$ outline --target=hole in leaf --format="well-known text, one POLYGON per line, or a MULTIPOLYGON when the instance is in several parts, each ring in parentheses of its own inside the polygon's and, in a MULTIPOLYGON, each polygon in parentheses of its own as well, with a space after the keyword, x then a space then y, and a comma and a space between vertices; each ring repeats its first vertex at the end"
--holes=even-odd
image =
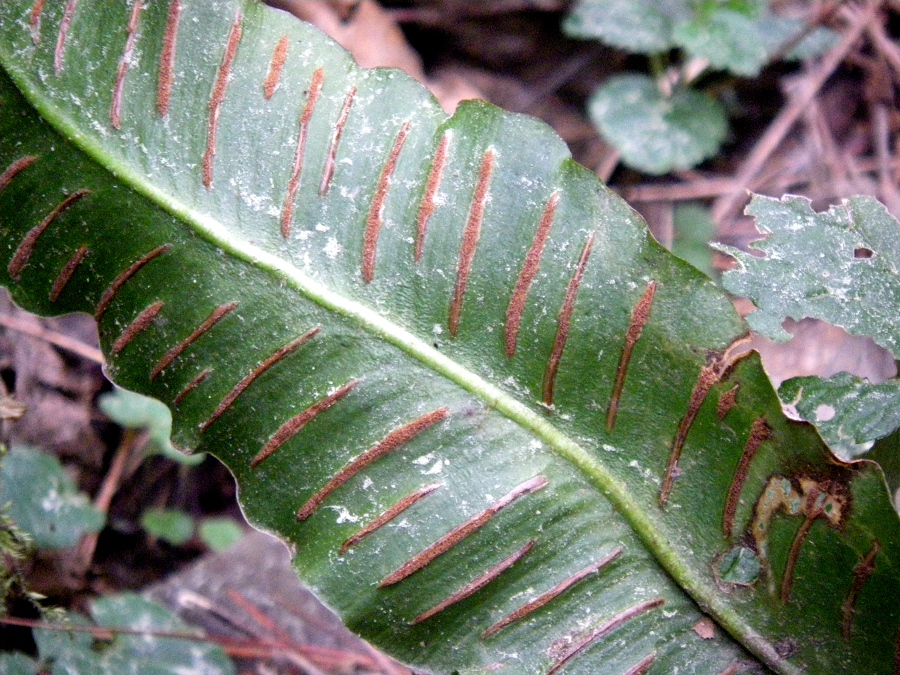
POLYGON ((868 248, 864 247, 859 247, 854 250, 854 259, 869 259, 874 257, 874 251, 868 248))

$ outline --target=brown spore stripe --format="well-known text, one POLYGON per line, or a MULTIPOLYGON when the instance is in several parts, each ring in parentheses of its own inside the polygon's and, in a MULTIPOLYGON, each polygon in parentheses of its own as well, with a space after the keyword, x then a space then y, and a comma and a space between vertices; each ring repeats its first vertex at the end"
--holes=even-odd
POLYGON ((431 562, 451 549, 486 524, 502 510, 520 498, 543 488, 548 484, 546 477, 538 475, 522 483, 495 502, 482 512, 471 518, 442 537, 383 579, 378 587, 382 588, 393 585, 405 579, 423 568, 431 562))
POLYGON ((572 575, 491 626, 482 633, 482 638, 489 638, 511 624, 524 618, 546 605, 591 575, 600 571, 621 556, 623 550, 620 546, 604 557, 572 575))
POLYGON ((424 244, 428 223, 436 208, 435 196, 440 185, 445 165, 450 137, 450 133, 445 131, 437 148, 426 183, 425 191, 417 216, 417 234, 415 246, 414 259, 417 263, 421 260, 424 248, 424 244))
POLYGON ((211 329, 238 306, 238 302, 230 302, 219 305, 215 308, 207 319, 202 322, 189 336, 166 353, 163 357, 150 373, 150 380, 153 381, 177 358, 191 345, 211 329))
POLYGON ((654 652, 649 654, 636 664, 627 670, 623 675, 644 675, 650 669, 656 658, 656 653, 654 652))
POLYGON ((187 396, 189 394, 208 378, 212 371, 209 369, 204 369, 187 384, 175 398, 173 402, 174 406, 179 406, 187 396))
POLYGON ((38 240, 54 221, 65 211, 90 193, 88 190, 78 190, 67 197, 48 214, 41 223, 30 230, 21 241, 14 254, 8 266, 8 272, 11 279, 15 282, 19 282, 21 278, 21 272, 27 264, 38 240))
MULTIPOLYGON (((789 552, 782 583, 780 596, 783 603, 787 604, 790 600, 793 582, 794 572, 802 547, 805 542, 809 532, 816 519, 818 514, 807 515, 807 516, 795 535, 791 548, 789 552)), ((810 502, 814 501, 815 497, 811 496, 810 502)))
POLYGON ((157 108, 159 115, 165 117, 168 113, 172 93, 178 28, 182 9, 180 0, 172 0, 169 6, 158 73, 157 94, 157 108))
POLYGON ((9 165, 0 176, 0 193, 2 193, 6 188, 19 173, 29 167, 37 160, 37 156, 24 156, 9 165))
POLYGON ((319 191, 321 197, 326 196, 330 188, 336 166, 336 162, 337 154, 341 138, 349 116, 350 111, 357 91, 357 87, 352 87, 346 97, 337 120, 327 154, 319 191))
POLYGON ((311 497, 297 513, 297 521, 307 520, 333 492, 370 465, 398 448, 403 446, 425 431, 449 416, 449 408, 439 408, 422 416, 411 422, 390 432, 383 440, 350 462, 335 475, 328 484, 311 497))
POLYGON ((721 671, 718 675, 735 675, 745 669, 745 664, 741 662, 736 662, 729 665, 725 670, 721 671))
POLYGON ((675 480, 677 466, 688 434, 692 425, 710 390, 719 379, 719 373, 715 363, 702 368, 690 396, 686 412, 677 429, 658 499, 659 506, 664 507, 667 503, 675 480))
POLYGON ((362 275, 365 283, 371 283, 374 278, 376 255, 378 239, 383 222, 383 215, 384 207, 393 174, 396 168, 400 154, 411 124, 407 122, 400 128, 387 160, 382 169, 368 215, 364 236, 362 264, 362 275))
POLYGON ((77 0, 68 0, 65 7, 63 17, 59 29, 54 55, 54 64, 55 72, 58 77, 61 74, 62 70, 67 39, 68 34, 77 4, 77 0))
POLYGON ((341 556, 350 548, 382 527, 439 488, 443 487, 443 483, 437 482, 425 486, 402 498, 372 521, 346 540, 341 547, 340 552, 341 556))
POLYGON ((740 388, 740 384, 736 384, 722 395, 717 406, 717 417, 720 421, 723 420, 736 404, 737 398, 740 388))
POLYGON ((725 537, 729 539, 733 536, 734 521, 740 495, 747 477, 752 462, 757 452, 763 443, 771 437, 771 428, 763 418, 758 418, 754 421, 730 486, 723 515, 723 532, 725 537))
POLYGON ((573 314, 579 288, 583 278, 592 249, 594 238, 593 232, 588 238, 582 251, 574 273, 570 281, 559 313, 557 331, 545 371, 543 381, 543 401, 548 406, 553 404, 555 389, 556 378, 571 326, 571 319, 573 314))
POLYGON ((536 543, 536 540, 532 540, 516 552, 461 588, 433 607, 419 615, 409 623, 412 625, 416 625, 429 619, 450 607, 470 597, 493 581, 529 553, 536 543))
POLYGON ((149 327, 165 305, 163 301, 156 301, 141 311, 138 315, 113 344, 112 348, 113 354, 118 354, 140 334, 149 327))
POLYGON ((208 105, 209 117, 206 148, 202 162, 202 179, 205 187, 210 188, 212 184, 214 163, 216 151, 217 133, 220 110, 225 98, 226 92, 230 78, 230 74, 242 35, 242 13, 239 9, 230 30, 221 64, 216 75, 211 96, 208 105))
POLYGON ((290 177, 280 219, 281 233, 284 238, 288 238, 291 230, 296 194, 299 189, 303 166, 309 125, 322 89, 324 78, 324 70, 320 68, 313 73, 307 95, 307 99, 299 121, 299 127, 298 138, 290 177))
POLYGON ((289 45, 289 39, 285 34, 279 40, 274 49, 270 62, 269 69, 263 85, 264 96, 267 101, 273 96, 278 86, 285 61, 286 61, 289 45))
POLYGON ((881 544, 876 541, 868 554, 855 567, 853 571, 854 578, 848 595, 842 607, 842 638, 849 643, 851 637, 853 620, 857 598, 864 585, 875 569, 874 560, 881 550, 881 544))
POLYGON ((527 254, 515 286, 507 312, 505 328, 505 341, 507 358, 514 356, 517 348, 517 339, 530 288, 538 273, 543 252, 551 230, 555 213, 559 199, 559 192, 555 192, 547 202, 530 248, 527 254))
POLYGON ((133 263, 115 278, 108 288, 105 290, 95 310, 94 317, 99 324, 112 301, 124 285, 130 280, 145 266, 150 262, 161 255, 171 250, 172 246, 167 244, 158 247, 149 252, 133 263))
POLYGON ((359 384, 359 380, 353 379, 329 395, 314 404, 281 426, 251 462, 250 467, 255 468, 262 462, 268 458, 321 413, 327 410, 345 397, 359 384))
POLYGON ((467 286, 479 239, 492 174, 494 167, 495 154, 493 150, 489 149, 483 155, 478 178, 462 240, 457 272, 457 278, 453 296, 450 305, 448 324, 450 334, 455 337, 458 332, 463 301, 467 286))
POLYGON ((36 0, 31 10, 29 23, 33 42, 34 44, 38 44, 40 40, 41 17, 44 5, 44 0, 36 0))
POLYGON ((205 431, 229 409, 236 399, 253 384, 255 380, 277 363, 295 351, 308 342, 320 332, 320 328, 316 327, 282 347, 262 362, 240 381, 219 404, 210 416, 199 426, 201 433, 205 431))
POLYGON ((608 635, 629 621, 643 614, 664 604, 664 598, 656 598, 656 599, 640 603, 622 612, 603 624, 591 630, 579 640, 547 671, 547 675, 553 675, 566 666, 569 662, 589 648, 594 642, 608 635))
POLYGON ((611 431, 614 429, 621 396, 626 378, 630 361, 635 347, 650 316, 651 311, 657 285, 657 281, 650 281, 644 293, 633 308, 631 319, 625 338, 624 344, 617 370, 616 377, 607 414, 607 430, 611 431))
POLYGON ((131 62, 137 35, 137 29, 140 12, 143 6, 143 0, 135 0, 127 27, 127 37, 125 49, 118 65, 110 111, 111 123, 115 129, 121 129, 121 110, 124 92, 125 78, 131 62))
POLYGON ((58 274, 51 287, 48 299, 52 302, 56 302, 72 277, 90 250, 86 246, 80 246, 65 264, 58 274))

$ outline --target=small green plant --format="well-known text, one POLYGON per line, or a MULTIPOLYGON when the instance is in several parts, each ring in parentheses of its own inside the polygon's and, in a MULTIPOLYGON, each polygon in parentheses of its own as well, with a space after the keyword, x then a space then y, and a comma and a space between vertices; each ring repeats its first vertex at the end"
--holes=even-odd
POLYGON ((608 142, 620 151, 623 163, 652 175, 693 167, 716 154, 728 135, 727 111, 720 101, 695 86, 709 72, 724 71, 742 77, 754 77, 774 58, 805 59, 824 52, 835 42, 836 34, 822 27, 809 32, 804 21, 774 14, 768 0, 579 0, 563 23, 564 30, 573 37, 598 40, 627 52, 646 55, 652 75, 634 74, 612 76, 594 93, 589 102, 589 115, 608 142))

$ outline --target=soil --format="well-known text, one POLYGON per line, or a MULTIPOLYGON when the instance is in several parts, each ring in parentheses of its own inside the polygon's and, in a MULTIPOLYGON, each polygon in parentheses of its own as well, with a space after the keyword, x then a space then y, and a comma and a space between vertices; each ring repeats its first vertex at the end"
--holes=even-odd
MULTIPOLYGON (((587 97, 608 75, 629 70, 647 70, 645 61, 592 42, 569 39, 560 32, 560 22, 571 3, 566 0, 383 0, 272 0, 273 4, 314 22, 350 48, 364 65, 402 67, 428 85, 448 111, 464 98, 482 97, 508 110, 535 115, 550 124, 569 145, 575 158, 596 173, 646 217, 656 238, 670 246, 675 235, 673 213, 678 204, 697 203, 712 209, 718 241, 743 248, 760 237, 751 220, 741 215, 747 190, 778 196, 788 192, 808 196, 819 209, 855 194, 873 195, 900 217, 900 120, 896 89, 900 82, 900 1, 884 2, 881 10, 868 15, 854 2, 777 2, 802 7, 809 21, 826 23, 845 36, 855 29, 860 38, 809 64, 773 64, 752 80, 715 75, 708 83, 726 96, 733 112, 731 138, 721 154, 698 168, 654 178, 622 166, 614 149, 600 137, 585 114, 587 97)), ((93 542, 59 552, 38 554, 22 566, 29 589, 48 595, 47 603, 83 612, 92 597, 122 590, 147 590, 214 634, 252 638, 280 629, 295 649, 270 649, 240 661, 241 673, 409 673, 339 629, 308 601, 290 569, 283 547, 243 543, 216 558, 197 537, 178 547, 150 538, 139 523, 147 506, 178 508, 197 518, 219 514, 241 519, 232 477, 213 457, 192 469, 158 456, 145 459, 135 451, 121 474, 110 479, 111 467, 127 436, 97 408, 98 396, 112 388, 103 375, 93 322, 83 315, 41 320, 19 311, 5 296, 0 302, 0 384, 28 410, 18 422, 2 422, 6 442, 30 444, 58 456, 82 490, 108 509, 107 526, 93 542), (255 587, 248 572, 269 565, 281 575, 276 590, 255 587), (285 611, 266 599, 284 591, 289 584, 299 599, 285 611), (209 590, 207 569, 225 570, 223 587, 209 590), (314 649, 327 646, 330 662, 314 649)), ((848 369, 877 380, 896 374, 893 359, 871 343, 862 346, 838 329, 806 321, 790 328, 803 334, 793 346, 777 347, 757 341, 773 379, 848 369)), ((0 628, 0 649, 33 647, 27 628, 0 628)), ((7 608, 14 617, 38 618, 34 608, 20 597, 7 608)), ((716 269, 726 269, 731 261, 717 256, 716 269)))

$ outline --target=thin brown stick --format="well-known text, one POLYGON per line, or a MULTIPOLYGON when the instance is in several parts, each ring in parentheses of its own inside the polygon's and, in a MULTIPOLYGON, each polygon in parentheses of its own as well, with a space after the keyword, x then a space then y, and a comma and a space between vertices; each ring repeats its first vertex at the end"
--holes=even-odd
POLYGON ((102 352, 97 349, 59 333, 37 326, 32 325, 8 315, 0 314, 0 325, 30 335, 73 353, 81 357, 101 365, 105 363, 102 352))

